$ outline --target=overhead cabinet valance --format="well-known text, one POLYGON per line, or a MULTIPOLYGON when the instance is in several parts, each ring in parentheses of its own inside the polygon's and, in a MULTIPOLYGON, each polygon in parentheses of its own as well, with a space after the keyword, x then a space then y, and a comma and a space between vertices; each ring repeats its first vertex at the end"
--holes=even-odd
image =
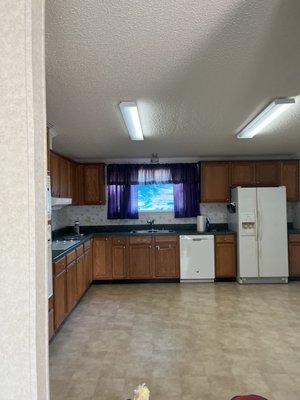
POLYGON ((168 183, 172 184, 191 183, 195 183, 199 181, 198 165, 194 163, 181 163, 175 164, 110 164, 107 168, 107 185, 126 185, 149 184, 164 184, 168 183))

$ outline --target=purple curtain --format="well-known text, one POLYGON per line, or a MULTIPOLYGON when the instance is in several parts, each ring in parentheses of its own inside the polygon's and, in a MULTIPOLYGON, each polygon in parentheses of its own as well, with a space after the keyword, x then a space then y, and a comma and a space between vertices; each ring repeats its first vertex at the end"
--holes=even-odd
POLYGON ((138 180, 138 169, 136 165, 132 164, 112 164, 107 166, 108 201, 108 210, 107 215, 108 219, 138 219, 138 192, 137 188, 138 180))
POLYGON ((199 201, 200 203, 199 180, 199 174, 198 165, 195 163, 187 163, 185 164, 173 164, 170 166, 172 174, 173 187, 174 197, 174 210, 175 218, 184 218, 195 217, 200 214, 199 201))
POLYGON ((107 170, 108 198, 108 219, 138 219, 138 184, 173 183, 174 193, 174 208, 175 218, 181 218, 194 217, 200 214, 199 205, 200 198, 199 187, 199 172, 197 163, 183 163, 179 164, 159 164, 155 165, 123 164, 112 164, 108 165, 107 170))

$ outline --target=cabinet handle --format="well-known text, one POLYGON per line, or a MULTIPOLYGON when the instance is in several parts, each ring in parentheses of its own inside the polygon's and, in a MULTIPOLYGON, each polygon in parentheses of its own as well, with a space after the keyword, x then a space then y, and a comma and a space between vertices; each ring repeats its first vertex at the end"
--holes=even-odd
POLYGON ((157 250, 161 251, 171 249, 171 244, 169 244, 168 247, 166 247, 160 248, 160 246, 156 246, 157 250))

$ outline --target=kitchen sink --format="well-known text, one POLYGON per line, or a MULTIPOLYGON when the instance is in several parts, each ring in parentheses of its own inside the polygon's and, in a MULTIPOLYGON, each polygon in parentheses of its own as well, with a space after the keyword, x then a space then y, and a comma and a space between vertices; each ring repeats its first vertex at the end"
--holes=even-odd
POLYGON ((134 234, 145 234, 162 233, 172 233, 176 232, 174 230, 158 229, 151 229, 147 230, 133 230, 129 233, 134 234))

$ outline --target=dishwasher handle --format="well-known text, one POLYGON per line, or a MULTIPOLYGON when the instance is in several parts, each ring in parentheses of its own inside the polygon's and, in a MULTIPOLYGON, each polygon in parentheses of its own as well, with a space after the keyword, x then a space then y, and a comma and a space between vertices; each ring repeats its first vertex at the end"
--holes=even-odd
POLYGON ((184 240, 190 240, 196 242, 204 241, 213 240, 213 236, 211 235, 208 235, 200 237, 198 236, 199 237, 195 236, 197 237, 189 236, 182 236, 181 239, 184 240))

